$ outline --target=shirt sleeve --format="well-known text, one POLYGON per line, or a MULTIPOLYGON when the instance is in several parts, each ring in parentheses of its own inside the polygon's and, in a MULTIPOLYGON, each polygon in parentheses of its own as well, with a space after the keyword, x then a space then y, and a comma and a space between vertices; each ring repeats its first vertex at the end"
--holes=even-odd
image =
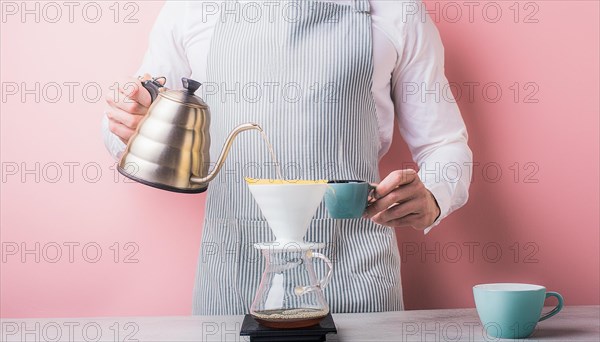
MULTIPOLYGON (((165 86, 174 89, 178 89, 182 88, 181 81, 181 77, 189 77, 191 73, 190 66, 187 59, 184 46, 184 33, 187 16, 187 12, 188 2, 182 1, 166 1, 157 18, 150 33, 149 38, 148 47, 146 51, 141 65, 134 76, 136 77, 147 73, 154 77, 163 76, 167 79, 165 86)), ((118 137, 109 130, 107 116, 104 112, 102 120, 102 132, 105 145, 111 155, 117 160, 119 159, 126 146, 118 137)))
POLYGON ((402 52, 392 75, 392 94, 400 132, 408 146, 414 161, 419 165, 419 176, 427 189, 433 194, 440 208, 440 216, 431 226, 424 230, 426 234, 452 212, 462 206, 467 202, 472 170, 472 152, 467 144, 468 134, 460 112, 449 86, 444 69, 444 50, 438 30, 427 14, 422 12, 426 9, 420 0, 414 3, 414 9, 419 9, 416 14, 403 13, 401 40, 402 52))

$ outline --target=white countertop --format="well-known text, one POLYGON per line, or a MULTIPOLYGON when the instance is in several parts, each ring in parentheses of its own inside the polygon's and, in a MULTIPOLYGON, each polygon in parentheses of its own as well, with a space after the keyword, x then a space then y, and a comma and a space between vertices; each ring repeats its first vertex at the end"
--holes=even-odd
MULTIPOLYGON (((4 318, 0 319, 1 328, 0 341, 111 341, 250 341, 245 337, 240 337, 239 332, 243 316, 183 316, 181 317, 127 317, 18 319, 4 318)), ((328 335, 327 341, 499 341, 485 335, 475 309, 451 309, 447 310, 415 310, 392 312, 353 314, 333 314, 338 331, 338 335, 328 335)), ((562 341, 600 341, 600 306, 572 306, 565 308, 556 316, 538 324, 534 333, 529 341, 545 340, 562 341)), ((550 309, 545 307, 544 313, 550 309)))

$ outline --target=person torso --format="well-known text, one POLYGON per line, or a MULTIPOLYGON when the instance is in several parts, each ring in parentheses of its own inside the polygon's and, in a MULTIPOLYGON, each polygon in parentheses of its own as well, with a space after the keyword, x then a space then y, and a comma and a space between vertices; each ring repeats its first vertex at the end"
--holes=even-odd
MULTIPOLYGON (((389 150, 394 130, 395 106, 390 95, 393 82, 393 73, 401 58, 403 47, 401 43, 404 32, 400 29, 405 19, 403 13, 407 11, 403 1, 370 1, 371 5, 373 52, 374 65, 372 90, 378 118, 378 132, 380 144, 377 157, 381 158, 389 150)), ((189 63, 193 79, 206 80, 207 76, 207 60, 215 27, 220 18, 223 7, 220 2, 195 1, 187 3, 187 19, 180 29, 185 32, 181 34, 184 52, 189 63)), ((254 7, 255 1, 239 0, 240 8, 236 14, 231 15, 240 15, 239 20, 252 20, 256 13, 254 7)), ((327 3, 349 5, 351 0, 334 0, 330 1, 320 0, 327 3)), ((262 87, 261 91, 275 91, 278 96, 286 89, 269 89, 262 87)), ((241 88, 235 96, 243 96, 243 91, 253 91, 241 88)), ((218 89, 221 93, 226 94, 227 89, 218 89)))
MULTIPOLYGON (((258 122, 270 138, 286 179, 360 179, 371 182, 379 182, 378 161, 378 120, 371 88, 373 83, 372 30, 368 2, 364 0, 353 0, 353 6, 343 5, 328 6, 316 1, 290 0, 285 3, 298 5, 301 16, 296 22, 277 15, 272 22, 263 16, 256 23, 249 20, 237 21, 235 16, 217 24, 208 57, 206 84, 207 99, 211 104, 211 154, 217 154, 231 128, 248 121, 258 122), (276 88, 285 92, 280 95, 272 94, 276 88)), ((225 166, 209 186, 194 303, 194 314, 239 314, 247 312, 264 266, 262 258, 253 247, 253 243, 273 241, 273 235, 248 190, 243 177, 269 178, 276 177, 267 148, 259 135, 247 133, 236 139, 225 166)), ((329 218, 322 202, 305 235, 305 243, 319 242, 327 246, 322 252, 335 260, 333 279, 325 294, 333 312, 385 311, 402 309, 399 257, 394 230, 363 219, 337 220, 329 218)), ((230 3, 226 9, 235 12, 235 6, 230 3)))

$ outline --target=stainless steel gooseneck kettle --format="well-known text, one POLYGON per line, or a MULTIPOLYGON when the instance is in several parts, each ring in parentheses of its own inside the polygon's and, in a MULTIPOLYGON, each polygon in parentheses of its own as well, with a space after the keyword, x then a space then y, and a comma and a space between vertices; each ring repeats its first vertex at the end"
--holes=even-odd
POLYGON ((150 93, 153 101, 146 115, 139 124, 135 133, 130 139, 118 165, 118 171, 127 177, 143 184, 169 191, 188 193, 199 193, 206 190, 210 181, 217 175, 223 165, 234 139, 240 132, 253 129, 262 131, 261 127, 254 123, 245 123, 234 128, 227 138, 213 170, 209 172, 210 160, 209 150, 210 144, 210 111, 208 105, 194 93, 202 84, 187 78, 182 79, 184 90, 170 90, 163 86, 155 79, 143 81, 143 85, 150 93))

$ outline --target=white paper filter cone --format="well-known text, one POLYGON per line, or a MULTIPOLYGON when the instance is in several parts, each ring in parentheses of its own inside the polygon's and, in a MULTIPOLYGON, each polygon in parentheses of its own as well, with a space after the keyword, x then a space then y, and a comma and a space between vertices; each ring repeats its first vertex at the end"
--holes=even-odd
POLYGON ((304 237, 308 229, 311 220, 319 206, 324 196, 327 187, 327 183, 309 184, 253 184, 249 183, 249 188, 262 213, 276 237, 276 241, 283 244, 293 242, 299 243, 304 241, 304 237))

